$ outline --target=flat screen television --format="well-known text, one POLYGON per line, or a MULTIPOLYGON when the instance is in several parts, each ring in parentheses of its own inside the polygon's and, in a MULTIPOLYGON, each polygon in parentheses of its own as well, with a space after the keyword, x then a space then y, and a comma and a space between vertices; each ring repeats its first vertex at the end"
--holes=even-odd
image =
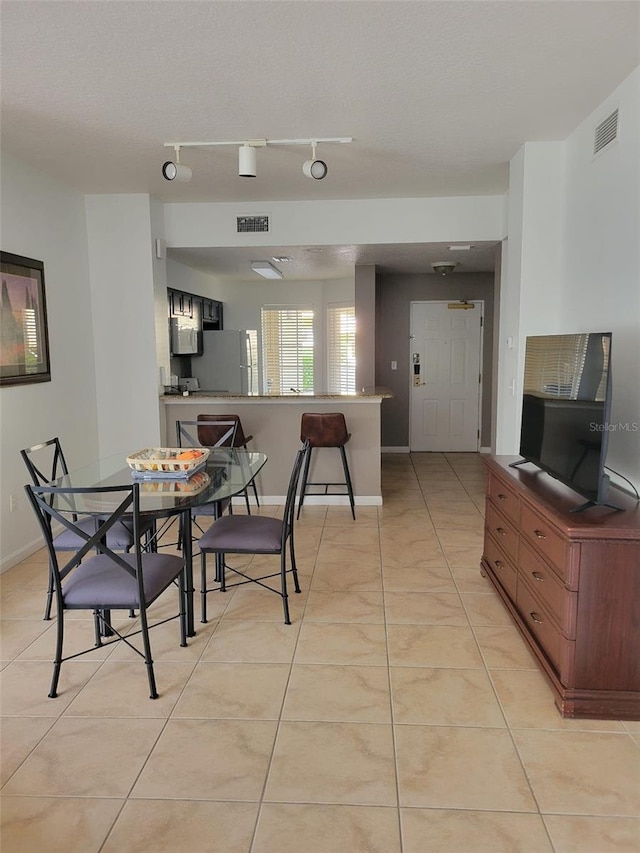
POLYGON ((572 511, 598 505, 607 505, 609 478, 605 471, 609 419, 611 408, 611 350, 612 334, 608 332, 535 336, 527 337, 526 344, 520 449, 522 460, 512 463, 513 467, 529 461, 569 487, 586 500, 572 511))

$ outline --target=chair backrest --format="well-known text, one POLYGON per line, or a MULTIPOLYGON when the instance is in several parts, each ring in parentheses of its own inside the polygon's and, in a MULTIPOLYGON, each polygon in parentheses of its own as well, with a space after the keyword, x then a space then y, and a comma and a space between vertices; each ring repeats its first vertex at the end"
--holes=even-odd
POLYGON ((292 470, 288 487, 283 516, 283 546, 285 537, 292 531, 295 517, 295 505, 302 465, 309 446, 308 439, 297 452, 292 470))
POLYGON ((340 412, 335 413, 303 413, 301 417, 301 441, 309 440, 311 447, 341 447, 351 438, 347 430, 344 414, 340 412))
POLYGON ((215 440, 211 443, 201 441, 200 437, 201 419, 192 421, 182 420, 176 420, 176 431, 178 447, 197 447, 202 446, 211 448, 220 447, 235 447, 238 420, 230 419, 216 423, 217 433, 215 440))
MULTIPOLYGON (((26 485, 25 491, 37 517, 48 550, 51 569, 53 573, 58 604, 62 605, 61 593, 63 580, 75 569, 90 552, 96 550, 108 557, 130 575, 138 578, 139 590, 142 594, 140 516, 139 511, 139 483, 128 486, 86 487, 82 488, 26 485), (136 560, 133 567, 107 545, 107 532, 126 516, 129 525, 133 518, 133 538, 136 560), (54 546, 52 527, 53 520, 69 530, 78 541, 84 543, 71 555, 62 567, 59 563, 60 554, 54 546), (78 515, 86 519, 89 506, 95 515, 95 528, 88 529, 78 522, 78 515)), ((105 607, 108 602, 108 589, 105 589, 105 607)))
POLYGON ((32 481, 35 486, 40 486, 54 481, 68 473, 67 466, 59 439, 56 437, 45 442, 21 450, 20 453, 27 468, 32 481))
POLYGON ((244 447, 253 436, 245 436, 240 418, 237 414, 200 414, 197 416, 198 424, 198 439, 203 446, 223 446, 244 447), (237 425, 234 442, 231 444, 230 439, 226 439, 222 445, 215 443, 219 441, 221 435, 225 432, 225 422, 235 421, 237 425))

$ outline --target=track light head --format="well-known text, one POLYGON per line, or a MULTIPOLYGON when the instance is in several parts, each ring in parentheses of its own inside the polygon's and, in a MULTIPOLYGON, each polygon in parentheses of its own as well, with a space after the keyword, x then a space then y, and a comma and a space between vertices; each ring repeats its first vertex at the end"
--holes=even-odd
POLYGON ((162 171, 163 176, 166 180, 171 181, 176 180, 182 182, 190 182, 192 175, 192 171, 189 166, 180 163, 180 145, 174 145, 175 155, 175 161, 167 161, 163 164, 162 171))
POLYGON ((239 147, 239 169, 238 173, 240 177, 257 177, 256 156, 256 148, 250 145, 245 144, 239 147))
POLYGON ((318 180, 321 180, 326 177, 328 170, 326 163, 324 161, 317 159, 304 161, 303 168, 303 172, 305 176, 318 180))
POLYGON ((172 161, 166 161, 162 167, 162 173, 164 178, 169 181, 190 182, 192 175, 192 171, 189 166, 172 161))
POLYGON ((320 159, 316 159, 316 149, 317 141, 312 141, 312 158, 304 162, 303 167, 303 174, 311 179, 321 180, 326 177, 328 170, 326 163, 320 159))

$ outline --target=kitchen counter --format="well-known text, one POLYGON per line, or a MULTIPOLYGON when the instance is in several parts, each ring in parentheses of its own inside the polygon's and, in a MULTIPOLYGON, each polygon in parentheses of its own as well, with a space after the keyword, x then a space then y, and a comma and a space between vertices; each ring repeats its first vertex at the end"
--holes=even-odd
MULTIPOLYGON (((351 437, 346 448, 354 490, 356 506, 382 504, 380 467, 381 448, 380 412, 382 401, 394 396, 388 389, 376 386, 351 395, 327 394, 241 395, 218 392, 189 392, 188 396, 167 394, 160 398, 165 417, 163 439, 166 447, 176 445, 176 420, 195 420, 199 414, 239 414, 245 434, 254 437, 248 448, 266 452, 269 460, 256 481, 263 504, 283 504, 295 453, 300 448, 300 423, 303 412, 343 412, 351 437)), ((309 480, 340 482, 343 478, 340 455, 335 449, 323 448, 314 451, 309 480)), ((346 496, 319 495, 305 498, 305 504, 349 504, 346 496)))
POLYGON ((395 395, 387 388, 377 387, 362 388, 362 391, 351 394, 338 394, 326 392, 322 392, 311 394, 300 393, 274 394, 246 394, 242 395, 223 391, 209 391, 205 390, 191 391, 185 395, 181 392, 163 394, 162 399, 169 399, 174 401, 176 397, 193 397, 199 399, 220 399, 247 402, 268 401, 275 401, 326 400, 331 399, 350 402, 361 399, 381 398, 379 399, 391 398, 395 395))

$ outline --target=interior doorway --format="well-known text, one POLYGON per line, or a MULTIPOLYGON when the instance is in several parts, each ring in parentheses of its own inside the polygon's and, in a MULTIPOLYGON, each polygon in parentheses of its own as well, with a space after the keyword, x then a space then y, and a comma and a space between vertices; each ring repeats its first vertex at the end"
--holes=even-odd
POLYGON ((411 451, 466 452, 477 452, 480 444, 480 428, 483 324, 484 302, 480 300, 465 302, 424 301, 411 303, 410 326, 410 429, 409 442, 411 451))

